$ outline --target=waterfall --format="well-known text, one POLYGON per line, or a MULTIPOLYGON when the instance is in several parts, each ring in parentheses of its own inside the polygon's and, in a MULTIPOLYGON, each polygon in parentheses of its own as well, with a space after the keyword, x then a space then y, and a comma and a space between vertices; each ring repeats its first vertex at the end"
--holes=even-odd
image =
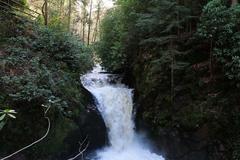
POLYGON ((133 100, 132 89, 129 89, 126 85, 121 84, 120 79, 117 75, 108 74, 104 73, 100 66, 96 66, 92 72, 82 76, 81 79, 83 86, 93 94, 97 101, 97 106, 104 120, 106 126, 108 130, 108 135, 110 143, 110 146, 103 149, 97 152, 97 156, 93 160, 165 160, 162 157, 150 151, 146 144, 141 143, 141 140, 137 134, 134 130, 133 111, 133 100))

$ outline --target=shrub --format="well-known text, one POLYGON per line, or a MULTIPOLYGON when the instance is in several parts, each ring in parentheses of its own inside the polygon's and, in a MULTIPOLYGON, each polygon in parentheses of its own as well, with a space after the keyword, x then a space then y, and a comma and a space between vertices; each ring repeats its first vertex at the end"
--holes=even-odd
MULTIPOLYGON (((39 105, 51 102, 62 110, 67 107, 71 106, 73 104, 81 104, 81 88, 79 80, 79 75, 90 69, 92 65, 91 54, 91 50, 83 45, 76 37, 70 34, 41 27, 33 26, 25 26, 28 28, 16 36, 8 39, 9 43, 5 55, 0 57, 0 61, 3 68, 1 75, 1 81, 0 85, 3 91, 7 96, 10 102, 28 101, 29 102, 34 101, 39 103, 39 105)), ((20 29, 25 27, 19 26, 20 29)))

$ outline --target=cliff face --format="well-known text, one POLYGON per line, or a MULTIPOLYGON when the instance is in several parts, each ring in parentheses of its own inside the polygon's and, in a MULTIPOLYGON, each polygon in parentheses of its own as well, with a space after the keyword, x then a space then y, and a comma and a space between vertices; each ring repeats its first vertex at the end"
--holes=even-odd
POLYGON ((235 114, 238 109, 238 89, 232 85, 224 76, 219 73, 213 82, 206 75, 207 67, 203 64, 196 67, 192 66, 179 72, 175 72, 174 93, 174 103, 171 102, 171 81, 160 72, 154 73, 148 61, 135 61, 133 67, 125 72, 125 82, 135 89, 135 102, 137 110, 137 115, 136 122, 139 130, 144 126, 151 130, 152 135, 155 142, 158 146, 162 153, 167 159, 180 160, 213 160, 217 159, 222 160, 232 159, 235 154, 239 152, 236 146, 239 131, 238 127, 238 114, 235 114), (228 145, 231 143, 235 145, 228 145))

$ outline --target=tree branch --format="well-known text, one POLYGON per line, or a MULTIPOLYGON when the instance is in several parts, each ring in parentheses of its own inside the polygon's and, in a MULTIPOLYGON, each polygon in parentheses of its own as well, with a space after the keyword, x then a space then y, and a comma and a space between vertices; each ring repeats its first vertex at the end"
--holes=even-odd
POLYGON ((82 160, 83 160, 83 154, 87 149, 89 145, 89 141, 87 144, 82 150, 82 148, 88 137, 87 135, 86 137, 82 143, 79 142, 79 146, 80 144, 79 149, 79 153, 75 156, 67 160, 73 160, 79 157, 80 156, 82 156, 82 160))
POLYGON ((5 160, 12 157, 13 156, 23 151, 36 144, 43 140, 45 138, 46 138, 49 132, 51 127, 51 123, 50 119, 46 116, 47 113, 50 108, 50 107, 49 105, 44 113, 44 118, 47 119, 48 123, 48 127, 46 132, 44 136, 30 144, 11 154, 5 157, 1 158, 0 159, 1 160, 5 160))

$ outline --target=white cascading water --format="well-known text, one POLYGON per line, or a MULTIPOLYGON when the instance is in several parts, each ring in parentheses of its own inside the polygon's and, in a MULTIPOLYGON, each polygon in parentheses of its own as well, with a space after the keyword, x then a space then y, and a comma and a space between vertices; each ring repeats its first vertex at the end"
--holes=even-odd
POLYGON ((126 86, 117 81, 118 77, 116 75, 104 74, 100 66, 96 66, 92 72, 82 76, 81 79, 83 86, 92 93, 95 97, 98 103, 97 107, 102 115, 106 126, 108 130, 108 134, 110 143, 110 146, 104 149, 97 152, 97 156, 93 160, 164 160, 163 157, 151 152, 145 144, 141 143, 141 139, 137 135, 134 130, 133 111, 132 89, 130 89, 126 86), (112 81, 116 81, 113 84, 112 81))

